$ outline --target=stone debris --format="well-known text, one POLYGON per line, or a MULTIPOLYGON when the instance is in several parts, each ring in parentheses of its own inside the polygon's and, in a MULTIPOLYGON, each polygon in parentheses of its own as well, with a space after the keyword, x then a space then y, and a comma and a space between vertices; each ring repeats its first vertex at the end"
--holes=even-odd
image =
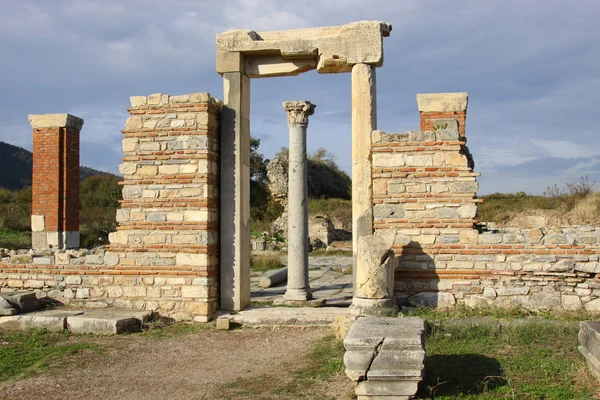
POLYGON ((589 368, 596 378, 600 381, 600 321, 583 321, 580 323, 579 342, 578 350, 582 353, 586 360, 589 368))
POLYGON ((2 297, 0 297, 0 316, 8 316, 17 314, 17 312, 7 300, 2 297))
POLYGON ((0 297, 4 299, 17 313, 27 313, 39 309, 40 305, 38 301, 36 293, 33 291, 16 291, 12 292, 6 292, 0 293, 0 297))
POLYGON ((142 324, 148 321, 152 316, 152 311, 141 311, 137 312, 133 311, 111 310, 91 310, 80 314, 67 317, 67 329, 74 333, 111 334, 117 334, 141 331, 142 324))
POLYGON ((377 399, 409 399, 417 392, 418 386, 423 377, 425 353, 424 336, 425 325, 423 320, 415 317, 403 318, 359 317, 344 340, 344 345, 346 352, 344 356, 345 372, 350 379, 357 382, 356 393, 358 400, 377 399))
POLYGON ((265 272, 263 276, 260 278, 259 285, 263 288, 268 288, 283 282, 287 281, 288 272, 288 268, 286 267, 276 270, 272 270, 265 272))
POLYGON ((34 328, 42 328, 52 332, 67 330, 74 333, 109 334, 117 334, 140 331, 142 326, 154 317, 153 311, 141 311, 110 309, 94 310, 68 310, 57 309, 51 310, 38 311, 24 314, 0 317, 0 327, 4 328, 24 330, 34 328))

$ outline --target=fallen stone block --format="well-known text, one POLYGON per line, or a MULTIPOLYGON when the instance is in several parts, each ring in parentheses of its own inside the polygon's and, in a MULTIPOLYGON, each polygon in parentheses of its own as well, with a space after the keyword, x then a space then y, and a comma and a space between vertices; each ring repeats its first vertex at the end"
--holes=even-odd
POLYGON ((17 314, 17 312, 11 304, 5 299, 1 297, 0 298, 0 316, 9 316, 17 314))
POLYGON ((289 268, 285 267, 277 270, 266 271, 260 279, 259 284, 262 288, 268 288, 276 285, 287 280, 288 273, 288 269, 289 268))
POLYGON ((398 381, 380 382, 363 381, 358 383, 355 391, 357 396, 357 400, 379 400, 390 399, 399 400, 410 399, 417 392, 419 381, 398 381))
POLYGON ((83 311, 48 310, 13 316, 6 320, 0 321, 0 326, 4 328, 24 330, 34 328, 41 328, 55 332, 67 329, 67 318, 71 316, 80 315, 84 313, 83 311))
POLYGON ((216 319, 216 329, 221 330, 229 330, 230 328, 230 318, 226 316, 221 316, 216 319))
POLYGON ((0 293, 0 297, 4 298, 19 314, 31 312, 39 309, 40 307, 36 294, 32 291, 17 291, 11 292, 0 293))
POLYGON ((144 317, 138 313, 132 312, 109 310, 94 310, 88 311, 81 315, 71 316, 67 317, 67 327, 71 332, 76 333, 109 334, 120 334, 130 332, 136 332, 141 331, 142 322, 144 317))
POLYGON ((600 380, 600 321, 582 321, 580 324, 580 329, 578 337, 580 346, 579 344, 578 350, 582 353, 586 360, 589 368, 594 375, 600 380))

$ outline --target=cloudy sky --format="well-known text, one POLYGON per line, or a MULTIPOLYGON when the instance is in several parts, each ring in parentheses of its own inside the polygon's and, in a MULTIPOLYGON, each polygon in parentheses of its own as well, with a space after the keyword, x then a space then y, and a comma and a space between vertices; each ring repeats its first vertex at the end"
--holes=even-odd
MULTIPOLYGON (((155 93, 180 94, 205 91, 222 100, 222 82, 215 70, 215 34, 231 29, 274 30, 335 25, 361 20, 382 20, 393 25, 392 35, 384 40, 385 66, 378 70, 378 128, 387 132, 400 132, 418 128, 417 93, 469 91, 467 138, 481 176, 481 193, 522 191, 541 194, 547 186, 576 180, 586 174, 590 181, 600 181, 600 0, 473 0, 451 1, 423 0, 330 0, 321 2, 265 0, 38 0, 0 0, 0 140, 31 149, 31 131, 26 115, 33 113, 69 113, 84 118, 81 161, 85 165, 116 173, 121 156, 120 142, 129 96, 155 93)), ((286 116, 280 104, 284 100, 306 99, 318 105, 309 127, 309 152, 323 146, 336 155, 338 164, 350 173, 351 138, 350 133, 350 74, 320 75, 314 71, 295 77, 252 80, 251 134, 261 139, 261 152, 270 157, 287 144, 286 116)))

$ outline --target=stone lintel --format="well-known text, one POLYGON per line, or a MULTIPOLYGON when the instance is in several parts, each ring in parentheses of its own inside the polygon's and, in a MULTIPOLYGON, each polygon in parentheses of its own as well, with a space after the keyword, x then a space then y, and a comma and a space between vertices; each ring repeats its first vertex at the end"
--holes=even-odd
POLYGON ((59 128, 63 127, 76 129, 77 130, 81 130, 84 120, 78 117, 74 116, 70 114, 33 114, 28 116, 29 121, 33 129, 50 128, 59 128))
POLYGON ((468 100, 468 92, 460 92, 458 93, 441 93, 421 94, 417 94, 417 98, 418 108, 420 112, 464 112, 467 110, 468 100))
POLYGON ((312 70, 317 68, 317 62, 316 58, 304 59, 286 59, 279 55, 273 54, 275 55, 269 55, 251 56, 245 57, 245 62, 244 73, 251 78, 257 78, 283 76, 295 76, 307 71, 312 70))
POLYGON ((288 125, 308 125, 308 117, 314 113, 316 106, 308 101, 283 101, 283 107, 286 112, 288 120, 288 125))
MULTIPOLYGON (((383 66, 383 37, 389 36, 392 28, 390 24, 379 21, 360 21, 340 26, 263 32, 257 32, 250 30, 233 30, 217 35, 217 72, 235 72, 227 70, 235 67, 222 52, 239 53, 246 57, 260 55, 279 56, 287 60, 303 60, 307 63, 311 60, 317 60, 317 72, 325 73, 350 72, 353 65, 361 63, 377 66, 383 66)), ((278 71, 276 76, 294 75, 307 70, 305 63, 300 70, 294 69, 290 72, 278 71)), ((238 72, 242 72, 240 64, 238 72)), ((261 74, 258 76, 270 76, 261 74)))

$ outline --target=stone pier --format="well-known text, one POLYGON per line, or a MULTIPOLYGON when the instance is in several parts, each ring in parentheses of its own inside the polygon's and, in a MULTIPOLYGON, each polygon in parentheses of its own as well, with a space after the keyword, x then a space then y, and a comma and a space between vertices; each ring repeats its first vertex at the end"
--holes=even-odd
POLYGON ((306 150, 306 134, 308 123, 308 117, 314 113, 315 106, 307 101, 289 101, 282 103, 288 117, 289 134, 289 179, 288 188, 289 192, 288 255, 288 274, 287 289, 283 299, 287 301, 302 301, 311 300, 312 296, 309 291, 308 268, 308 205, 306 150))

